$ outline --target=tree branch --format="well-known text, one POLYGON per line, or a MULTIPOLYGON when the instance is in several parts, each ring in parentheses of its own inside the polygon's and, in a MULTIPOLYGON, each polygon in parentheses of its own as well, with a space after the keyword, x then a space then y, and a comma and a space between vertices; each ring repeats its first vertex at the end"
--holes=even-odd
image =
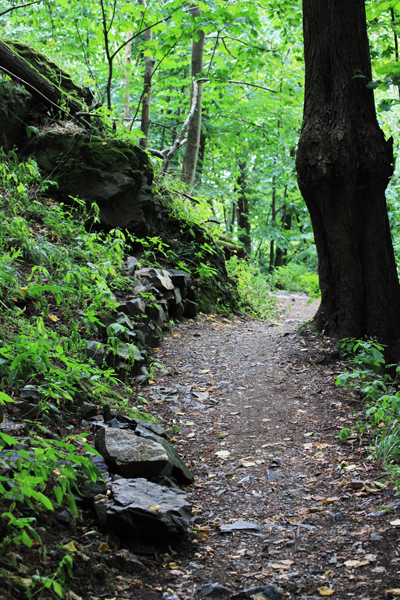
POLYGON ((175 152, 180 145, 184 134, 190 122, 194 115, 196 107, 198 91, 198 83, 193 77, 193 91, 192 100, 189 113, 174 143, 169 149, 168 153, 164 160, 162 168, 162 172, 164 175, 167 171, 171 160, 175 152))
POLYGON ((27 4, 24 4, 12 7, 0 13, 0 17, 14 10, 18 10, 16 9, 27 7, 36 4, 40 3, 43 0, 36 0, 27 4))

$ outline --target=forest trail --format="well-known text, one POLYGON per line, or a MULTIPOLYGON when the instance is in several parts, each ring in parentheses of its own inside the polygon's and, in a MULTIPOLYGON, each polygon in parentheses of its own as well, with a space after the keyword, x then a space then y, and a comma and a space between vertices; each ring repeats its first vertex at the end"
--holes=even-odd
POLYGON ((184 600, 201 597, 228 597, 247 588, 275 584, 286 598, 322 597, 368 599, 393 597, 398 587, 400 560, 396 546, 397 529, 390 525, 400 507, 399 496, 391 484, 380 490, 383 470, 368 458, 368 449, 355 443, 342 444, 337 437, 339 430, 354 423, 357 402, 348 391, 335 385, 335 375, 344 370, 329 339, 317 337, 299 326, 315 314, 316 304, 308 305, 304 295, 282 293, 279 298, 283 312, 274 323, 241 318, 201 317, 196 322, 179 324, 156 354, 169 373, 159 373, 146 393, 149 411, 164 418, 164 427, 174 425, 176 446, 196 477, 196 484, 187 489, 194 508, 193 522, 196 528, 193 539, 173 553, 144 558, 151 572, 150 576, 120 576, 117 588, 123 598, 184 600), (231 593, 204 587, 208 583, 224 585, 231 593), (250 529, 236 530, 236 521, 248 521, 250 529), (348 470, 338 467, 343 460, 348 462, 348 470), (379 511, 382 506, 393 508, 379 511))

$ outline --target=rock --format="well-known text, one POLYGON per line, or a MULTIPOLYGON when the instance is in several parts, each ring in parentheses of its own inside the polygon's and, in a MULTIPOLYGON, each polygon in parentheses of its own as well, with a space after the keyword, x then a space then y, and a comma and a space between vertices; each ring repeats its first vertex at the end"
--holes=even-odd
POLYGON ((233 523, 223 524, 220 527, 221 533, 229 533, 233 531, 239 530, 262 531, 262 527, 255 523, 243 521, 237 521, 233 523))
POLYGON ((160 424, 150 421, 137 421, 136 432, 138 435, 145 430, 151 431, 152 432, 158 436, 163 438, 168 439, 168 436, 164 429, 160 424))
POLYGON ((179 288, 175 287, 173 291, 173 296, 171 300, 173 303, 173 304, 177 305, 181 303, 182 301, 182 296, 181 292, 179 288))
POLYGON ((33 420, 41 416, 43 412, 43 408, 38 405, 23 401, 15 402, 14 406, 19 410, 21 417, 33 420))
POLYGON ((137 556, 133 554, 128 550, 122 549, 114 555, 112 555, 106 559, 106 562, 109 567, 117 569, 122 572, 126 573, 131 574, 141 573, 147 570, 144 564, 139 560, 137 556))
POLYGON ((266 600, 283 600, 283 595, 275 585, 270 584, 268 585, 251 588, 246 589, 232 596, 230 600, 233 600, 247 598, 257 598, 257 600, 262 598, 266 600))
POLYGON ((270 462, 270 468, 272 468, 273 469, 282 467, 283 463, 283 459, 282 459, 278 457, 274 457, 270 462))
POLYGON ((91 417, 95 416, 98 414, 98 410, 97 406, 92 403, 84 401, 80 404, 80 410, 81 416, 83 419, 87 419, 91 417))
POLYGON ((127 228, 143 237, 146 233, 147 217, 156 212, 152 190, 153 170, 147 153, 137 146, 116 138, 106 140, 93 134, 76 136, 73 132, 51 130, 47 129, 27 147, 27 153, 32 153, 43 176, 48 177, 51 173, 51 180, 58 185, 51 188, 51 196, 70 205, 72 197, 78 197, 85 201, 89 209, 93 203, 98 204, 100 221, 105 225, 113 227, 127 228), (68 152, 67 160, 59 160, 68 152))
POLYGON ((195 318, 198 314, 199 310, 199 306, 198 303, 194 302, 195 301, 188 300, 186 306, 184 310, 184 316, 188 318, 195 318))
POLYGON ((171 476, 181 483, 189 484, 194 482, 194 477, 187 466, 185 464, 180 458, 176 449, 163 438, 157 435, 151 430, 144 427, 135 430, 135 434, 139 435, 143 438, 151 440, 163 446, 163 447, 167 454, 172 467, 171 476))
POLYGON ((136 271, 136 277, 140 279, 144 278, 153 286, 159 291, 168 291, 173 290, 175 286, 172 281, 170 276, 169 271, 163 269, 149 268, 144 268, 136 271))
POLYGON ((87 343, 86 354, 88 358, 93 358, 97 366, 101 366, 103 363, 107 353, 104 345, 97 341, 93 340, 89 340, 87 343))
POLYGON ((142 317, 146 318, 145 311, 146 313, 146 305, 144 301, 140 298, 134 298, 136 299, 128 300, 125 302, 120 304, 119 309, 120 310, 131 317, 135 318, 139 317, 142 318, 142 317))
POLYGON ((138 436, 133 432, 129 430, 102 428, 96 433, 95 442, 96 449, 100 452, 110 466, 111 470, 125 477, 152 477, 160 475, 170 476, 172 472, 172 464, 170 463, 168 455, 162 445, 150 439, 146 439, 138 436))
POLYGON ((187 291, 185 290, 190 286, 192 281, 191 274, 186 271, 182 270, 169 269, 168 272, 172 281, 173 285, 181 290, 187 291))
POLYGON ((135 272, 137 266, 139 262, 137 258, 133 256, 128 256, 125 262, 125 266, 126 270, 128 276, 133 276, 135 272))
POLYGON ((278 481, 284 479, 284 476, 281 474, 275 471, 271 470, 266 470, 266 474, 265 472, 268 481, 278 481))
POLYGON ((29 402, 33 404, 38 404, 40 400, 43 396, 43 393, 38 391, 38 390, 35 386, 31 385, 27 385, 21 389, 19 393, 21 398, 24 400, 29 402))
POLYGON ((65 509, 55 514, 57 521, 61 522, 67 525, 71 524, 72 520, 72 518, 70 512, 67 510, 65 509))
POLYGON ((26 435, 28 431, 27 423, 19 421, 7 420, 0 424, 0 431, 12 437, 26 435))
POLYGON ((28 112, 31 101, 31 97, 29 93, 16 86, 11 85, 10 82, 2 81, 0 85, 0 147, 4 148, 6 152, 12 150, 14 143, 19 141, 25 128, 26 117, 28 112))
POLYGON ((197 596, 200 598, 212 597, 213 598, 222 598, 230 595, 233 593, 231 589, 219 584, 215 583, 209 583, 201 586, 197 591, 197 596))
POLYGON ((146 306, 146 313, 152 321, 156 323, 157 326, 162 327, 167 318, 167 316, 160 304, 153 303, 146 306))
POLYGON ((369 538, 371 542, 378 542, 383 541, 384 537, 377 532, 371 532, 370 537, 371 538, 369 538))
POLYGON ((163 600, 180 600, 179 596, 177 594, 167 591, 163 593, 163 600))
POLYGON ((181 483, 192 483, 194 478, 190 471, 180 458, 176 450, 164 439, 158 436, 149 430, 145 430, 140 437, 130 430, 112 429, 105 428, 98 431, 95 438, 96 449, 102 454, 114 472, 126 477, 155 477, 160 475, 171 476, 181 483))
POLYGON ((112 484, 111 489, 114 499, 105 499, 95 502, 94 506, 100 525, 114 531, 122 538, 136 542, 163 546, 180 541, 187 538, 190 523, 191 507, 184 492, 158 485, 139 477, 139 479, 119 479, 112 484))
POLYGON ((327 517, 329 521, 334 522, 341 522, 345 520, 345 517, 339 512, 337 512, 332 515, 328 517, 327 517))

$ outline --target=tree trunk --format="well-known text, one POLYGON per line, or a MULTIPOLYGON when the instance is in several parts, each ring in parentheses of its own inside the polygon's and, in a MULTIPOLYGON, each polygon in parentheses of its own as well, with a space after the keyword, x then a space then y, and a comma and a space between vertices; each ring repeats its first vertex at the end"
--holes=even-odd
POLYGON ((247 185, 246 178, 246 171, 247 161, 239 162, 239 175, 237 179, 236 186, 238 194, 237 206, 238 218, 238 226, 240 230, 239 235, 239 240, 244 246, 249 254, 251 250, 250 225, 248 217, 248 200, 246 194, 246 189, 247 185))
MULTIPOLYGON (((196 172, 200 143, 202 108, 202 89, 203 83, 199 81, 198 86, 196 108, 194 116, 190 123, 187 136, 188 140, 186 145, 182 168, 181 180, 187 185, 192 185, 194 181, 196 172)), ((191 101, 193 96, 193 80, 203 69, 203 60, 205 37, 204 30, 197 31, 198 41, 192 40, 191 76, 192 78, 191 97, 191 101)), ((194 7, 191 11, 193 16, 200 16, 200 10, 194 7)))
MULTIPOLYGON (((273 176, 272 181, 272 192, 271 215, 271 224, 274 224, 276 220, 276 178, 277 177, 273 176)), ((274 270, 274 239, 271 239, 270 244, 269 270, 270 273, 274 270)))
POLYGON ((393 170, 392 139, 386 142, 377 121, 372 90, 367 88, 367 82, 371 80, 371 68, 366 23, 364 0, 303 0, 304 49, 306 70, 304 115, 296 162, 299 186, 311 216, 319 262, 319 274, 322 299, 315 320, 318 330, 337 333, 342 337, 375 336, 380 342, 393 346, 400 340, 400 291, 386 207, 385 190, 393 170))
POLYGON ((130 120, 130 106, 129 83, 129 68, 131 64, 132 56, 132 31, 128 31, 126 34, 126 40, 130 40, 125 47, 124 52, 124 57, 125 71, 123 77, 123 85, 125 93, 124 96, 124 120, 127 122, 124 124, 129 125, 128 121, 130 120))
POLYGON ((0 69, 8 75, 24 85, 27 90, 40 102, 53 112, 61 112, 63 116, 70 114, 73 115, 84 110, 83 105, 71 96, 65 93, 58 87, 52 84, 48 79, 44 77, 28 62, 11 50, 11 48, 4 42, 0 40, 0 69))
MULTIPOLYGON (((151 121, 150 117, 152 81, 155 63, 155 59, 151 56, 145 56, 144 59, 145 64, 144 79, 144 83, 142 99, 141 131, 143 132, 145 137, 140 139, 140 147, 144 149, 148 149, 150 126, 151 121)), ((152 40, 152 30, 148 29, 143 33, 144 41, 147 42, 152 40)), ((146 0, 138 0, 139 5, 143 7, 145 12, 147 7, 146 0)), ((145 22, 143 26, 146 26, 145 22)))

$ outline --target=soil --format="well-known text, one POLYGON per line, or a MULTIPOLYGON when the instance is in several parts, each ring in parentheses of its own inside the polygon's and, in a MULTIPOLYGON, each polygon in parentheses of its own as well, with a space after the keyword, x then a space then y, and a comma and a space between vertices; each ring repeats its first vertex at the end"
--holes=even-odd
POLYGON ((156 356, 169 372, 159 371, 147 395, 149 412, 164 418, 164 426, 174 427, 177 448, 196 476, 196 482, 188 491, 193 507, 193 539, 186 545, 147 561, 152 576, 124 582, 120 589, 121 598, 159 599, 167 589, 183 600, 195 598, 199 588, 209 582, 221 584, 236 592, 247 588, 274 583, 287 598, 321 597, 366 599, 387 598, 399 594, 400 557, 398 550, 398 530, 389 523, 395 520, 400 509, 400 500, 396 488, 388 482, 380 489, 385 474, 381 466, 371 460, 367 443, 355 437, 344 444, 338 438, 339 431, 354 424, 361 409, 360 401, 346 389, 336 386, 336 376, 344 370, 333 339, 317 337, 305 324, 317 310, 316 300, 310 305, 304 295, 282 293, 279 298, 283 313, 272 323, 240 318, 201 317, 198 321, 179 325, 166 340, 156 356), (198 394, 199 401, 168 400, 168 393, 158 388, 174 388, 178 385, 189 386, 198 394), (222 533, 220 526, 239 521, 259 524, 259 530, 222 533))

